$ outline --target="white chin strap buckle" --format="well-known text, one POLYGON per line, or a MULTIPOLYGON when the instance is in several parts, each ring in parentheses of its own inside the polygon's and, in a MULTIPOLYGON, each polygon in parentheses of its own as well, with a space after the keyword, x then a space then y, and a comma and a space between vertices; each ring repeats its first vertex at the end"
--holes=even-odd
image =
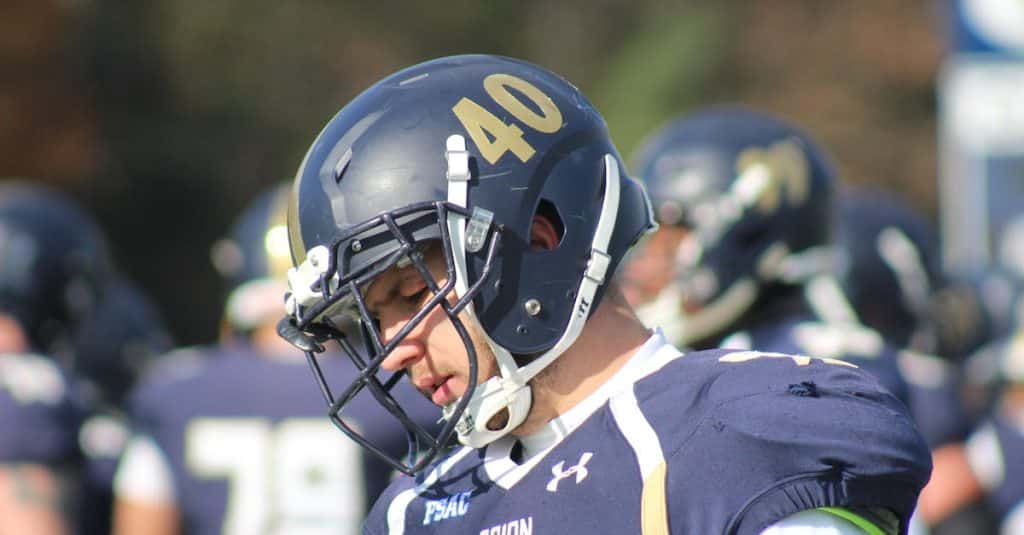
POLYGON ((290 268, 287 273, 289 291, 285 304, 285 308, 287 315, 297 318, 300 307, 307 307, 322 299, 321 291, 311 289, 326 271, 330 260, 330 251, 324 246, 320 245, 310 249, 304 262, 297 267, 290 268))
MULTIPOLYGON (((473 448, 480 448, 500 438, 521 425, 529 414, 532 401, 532 393, 530 387, 505 378, 493 377, 475 389, 473 396, 456 425, 456 430, 460 443, 473 448), (502 418, 501 412, 506 412, 501 428, 491 429, 487 425, 497 418, 502 418)), ((451 409, 446 407, 446 417, 451 409)), ((453 409, 455 404, 448 406, 453 409)))

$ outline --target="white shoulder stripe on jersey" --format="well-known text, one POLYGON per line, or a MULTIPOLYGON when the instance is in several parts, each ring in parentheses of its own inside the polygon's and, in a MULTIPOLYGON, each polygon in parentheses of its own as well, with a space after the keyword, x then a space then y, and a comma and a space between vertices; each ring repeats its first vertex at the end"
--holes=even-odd
POLYGON ((529 436, 519 437, 526 461, 518 465, 511 461, 508 456, 515 441, 498 441, 488 446, 487 459, 484 466, 489 478, 502 488, 508 490, 532 470, 534 466, 562 441, 568 435, 581 425, 595 412, 621 392, 632 393, 633 385, 639 380, 659 370, 668 363, 682 356, 678 350, 666 342, 662 333, 658 328, 622 369, 594 392, 571 409, 549 422, 540 430, 529 436))
POLYGON ((388 508, 387 517, 388 531, 389 535, 404 535, 406 511, 410 503, 423 492, 427 490, 446 472, 468 454, 476 450, 465 446, 442 462, 435 466, 420 485, 402 492, 395 496, 388 508))
POLYGON ((657 434, 640 409, 634 391, 631 390, 610 398, 609 406, 617 424, 636 455, 642 479, 646 480, 656 467, 664 461, 664 454, 657 434))

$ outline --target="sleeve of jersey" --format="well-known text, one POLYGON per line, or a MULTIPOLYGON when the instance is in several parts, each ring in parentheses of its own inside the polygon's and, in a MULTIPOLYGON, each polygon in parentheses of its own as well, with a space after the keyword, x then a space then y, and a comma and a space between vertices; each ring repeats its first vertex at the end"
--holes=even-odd
POLYGON ((77 433, 82 417, 82 410, 63 390, 57 395, 38 398, 18 396, 0 387, 0 452, 0 463, 42 463, 49 464, 69 461, 77 455, 77 433))
POLYGON ((676 533, 680 527, 727 525, 726 533, 755 534, 797 512, 824 507, 886 508, 896 514, 905 530, 920 491, 930 477, 931 461, 928 448, 907 413, 905 406, 862 370, 840 364, 802 358, 761 358, 747 351, 748 358, 718 359, 718 366, 725 366, 702 389, 698 398, 700 422, 664 452, 667 464, 666 497, 670 525, 676 533))

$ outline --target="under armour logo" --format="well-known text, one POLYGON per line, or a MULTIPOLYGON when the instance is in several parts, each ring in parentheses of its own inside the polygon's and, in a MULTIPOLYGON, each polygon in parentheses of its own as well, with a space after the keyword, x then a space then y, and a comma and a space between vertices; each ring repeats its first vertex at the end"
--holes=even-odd
POLYGON ((553 477, 546 486, 546 490, 550 492, 556 492, 559 484, 561 480, 574 476, 577 484, 581 483, 589 474, 586 465, 594 454, 591 452, 584 452, 581 456, 577 464, 566 469, 563 468, 565 461, 560 461, 551 468, 553 477))

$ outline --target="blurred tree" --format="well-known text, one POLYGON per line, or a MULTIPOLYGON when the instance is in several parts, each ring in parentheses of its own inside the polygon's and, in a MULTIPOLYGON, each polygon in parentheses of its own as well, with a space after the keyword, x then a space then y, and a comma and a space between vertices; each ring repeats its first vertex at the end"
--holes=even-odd
POLYGON ((307 146, 328 118, 359 91, 386 74, 428 58, 455 53, 486 52, 522 57, 559 72, 582 88, 603 112, 625 158, 645 133, 673 115, 711 103, 746 102, 803 123, 832 150, 848 180, 892 186, 905 192, 926 214, 935 212, 934 79, 940 53, 930 1, 789 0, 782 2, 635 0, 510 0, 430 2, 327 0, 280 1, 264 0, 156 0, 128 3, 113 0, 13 1, 0 20, 0 162, 0 173, 29 175, 63 187, 93 207, 117 245, 124 270, 148 288, 165 313, 178 339, 187 344, 213 340, 220 313, 218 280, 209 262, 209 248, 256 192, 294 173, 307 146))
POLYGON ((63 3, 50 0, 8 0, 0 10, 0 132, 0 176, 42 177, 66 187, 72 186, 98 171, 101 165, 103 146, 95 131, 95 118, 88 105, 89 94, 82 82, 81 58, 74 54, 68 30, 73 24, 74 11, 63 3))
POLYGON ((652 3, 647 9, 638 26, 618 50, 614 51, 601 77, 594 84, 594 88, 590 93, 598 109, 603 111, 619 148, 627 158, 645 135, 672 117, 700 103, 714 102, 714 98, 708 98, 709 80, 727 53, 731 6, 702 4, 689 5, 652 3))

